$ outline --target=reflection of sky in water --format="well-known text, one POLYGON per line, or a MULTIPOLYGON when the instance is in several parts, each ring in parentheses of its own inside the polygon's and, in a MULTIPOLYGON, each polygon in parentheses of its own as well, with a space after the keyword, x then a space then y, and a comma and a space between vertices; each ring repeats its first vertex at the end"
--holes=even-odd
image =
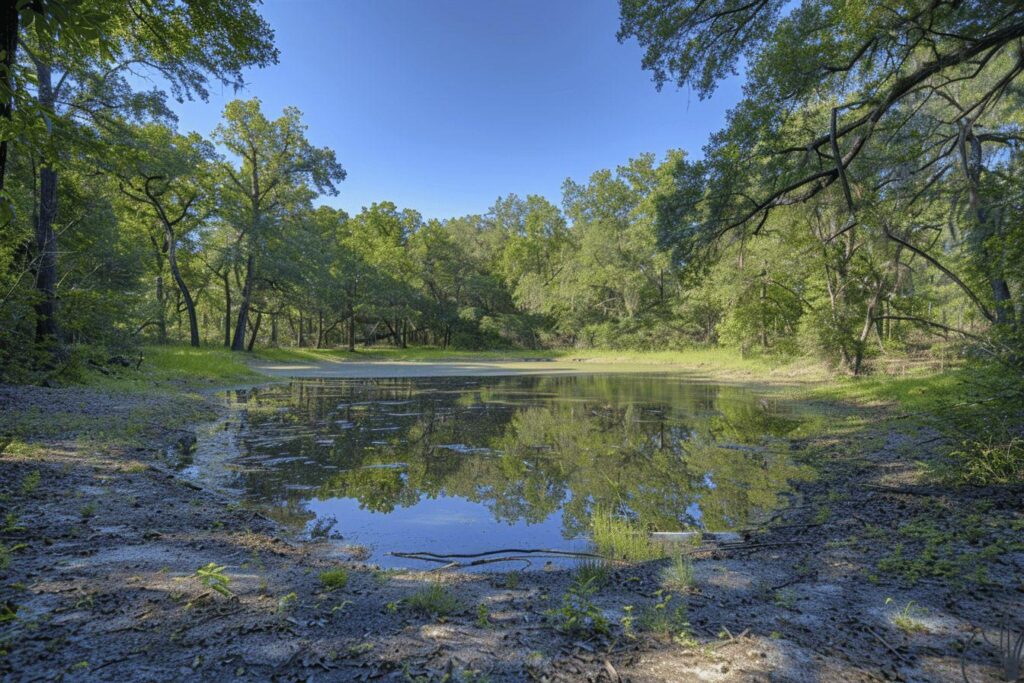
POLYGON ((594 506, 618 510, 651 531, 676 531, 695 527, 719 530, 741 526, 765 511, 783 504, 788 480, 801 474, 776 444, 798 423, 792 414, 748 390, 673 377, 608 375, 568 377, 512 377, 397 380, 309 380, 232 393, 230 417, 201 437, 185 474, 238 493, 296 530, 319 518, 337 518, 336 530, 349 543, 373 547, 373 562, 394 565, 384 554, 391 551, 478 552, 505 547, 581 549, 594 506))
MULTIPOLYGON (((582 539, 569 543, 562 535, 560 514, 554 513, 540 523, 496 523, 490 511, 478 504, 461 498, 442 497, 422 501, 413 507, 397 509, 390 513, 374 513, 359 509, 358 501, 341 498, 310 501, 308 509, 319 518, 334 518, 339 520, 337 527, 346 543, 366 544, 374 550, 373 561, 387 567, 412 566, 420 563, 385 555, 390 551, 404 552, 421 551, 459 553, 475 553, 504 548, 586 548, 582 539)), ((534 567, 542 566, 546 559, 534 560, 534 567)), ((518 561, 500 569, 519 568, 518 561)))

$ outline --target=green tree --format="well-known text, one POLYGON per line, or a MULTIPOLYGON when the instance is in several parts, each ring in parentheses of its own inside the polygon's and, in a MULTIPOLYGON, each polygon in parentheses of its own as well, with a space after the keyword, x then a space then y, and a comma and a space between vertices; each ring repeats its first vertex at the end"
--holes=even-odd
POLYGON ((231 348, 237 351, 244 350, 249 313, 257 285, 257 272, 267 243, 282 226, 282 215, 308 203, 318 193, 337 194, 335 183, 342 181, 346 174, 331 149, 313 147, 306 138, 300 112, 292 107, 286 108, 281 117, 271 122, 262 112, 258 98, 246 101, 236 99, 225 107, 224 122, 215 129, 214 140, 241 162, 237 168, 227 161, 221 164, 224 176, 222 193, 226 221, 233 229, 240 256, 244 261, 244 278, 231 348))

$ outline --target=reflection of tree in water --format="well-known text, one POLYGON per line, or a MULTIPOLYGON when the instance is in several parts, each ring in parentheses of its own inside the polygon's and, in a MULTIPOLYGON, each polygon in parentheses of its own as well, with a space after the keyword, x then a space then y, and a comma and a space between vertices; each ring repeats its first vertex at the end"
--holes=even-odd
POLYGON ((739 388, 687 382, 680 379, 638 376, 587 376, 579 377, 525 377, 447 380, 306 381, 237 395, 237 402, 244 408, 240 436, 243 447, 242 465, 276 458, 272 465, 241 471, 242 486, 255 498, 296 513, 309 498, 354 498, 365 509, 382 512, 414 505, 425 497, 456 496, 486 505, 498 521, 540 522, 562 508, 565 535, 573 536, 585 531, 594 506, 617 508, 652 529, 674 530, 697 524, 714 529, 744 525, 754 512, 776 507, 788 481, 800 473, 771 442, 795 428, 797 420, 780 414, 775 405, 739 388))

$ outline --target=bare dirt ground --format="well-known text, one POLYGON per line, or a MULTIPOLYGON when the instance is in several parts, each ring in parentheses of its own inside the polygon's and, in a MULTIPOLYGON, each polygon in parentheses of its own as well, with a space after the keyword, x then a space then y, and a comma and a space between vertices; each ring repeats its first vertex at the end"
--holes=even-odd
POLYGON ((874 413, 856 433, 792 443, 794 455, 819 464, 822 476, 801 486, 793 505, 738 542, 708 542, 687 550, 694 558, 694 583, 684 590, 668 590, 661 579, 668 560, 615 568, 605 584, 583 600, 566 597, 575 577, 565 570, 486 574, 383 572, 358 561, 333 542, 287 539, 275 524, 217 492, 199 489, 168 470, 166 449, 177 442, 188 445, 191 425, 214 417, 221 408, 212 396, 204 402, 74 389, 0 386, 0 506, 5 525, 0 535, 0 676, 5 680, 134 681, 200 680, 355 681, 964 681, 1001 681, 994 644, 1005 619, 1019 632, 1024 626, 1024 496, 1020 489, 940 489, 919 484, 913 462, 936 443, 934 434, 874 413), (552 611, 590 603, 608 623, 607 633, 571 632, 552 611), (321 571, 347 568, 347 585, 331 590, 321 584, 321 571), (211 562, 228 581, 222 592, 195 572, 211 562), (414 597, 431 588, 452 601, 418 608, 414 597), (97 437, 114 424, 131 436, 115 444, 97 437))

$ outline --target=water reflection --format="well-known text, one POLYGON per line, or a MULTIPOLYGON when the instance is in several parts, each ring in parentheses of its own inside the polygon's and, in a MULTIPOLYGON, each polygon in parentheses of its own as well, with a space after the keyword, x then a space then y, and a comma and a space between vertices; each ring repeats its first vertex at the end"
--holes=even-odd
POLYGON ((348 540, 373 546, 379 562, 390 549, 471 552, 506 546, 565 547, 584 535, 593 508, 617 508, 651 530, 672 531, 696 527, 720 531, 750 524, 751 518, 780 505, 789 481, 802 475, 780 440, 797 426, 799 420, 772 401, 744 389, 672 377, 612 376, 515 377, 304 381, 232 393, 232 416, 225 428, 200 439, 192 472, 232 487, 285 522, 300 528, 315 516, 336 516, 339 530, 348 540))

